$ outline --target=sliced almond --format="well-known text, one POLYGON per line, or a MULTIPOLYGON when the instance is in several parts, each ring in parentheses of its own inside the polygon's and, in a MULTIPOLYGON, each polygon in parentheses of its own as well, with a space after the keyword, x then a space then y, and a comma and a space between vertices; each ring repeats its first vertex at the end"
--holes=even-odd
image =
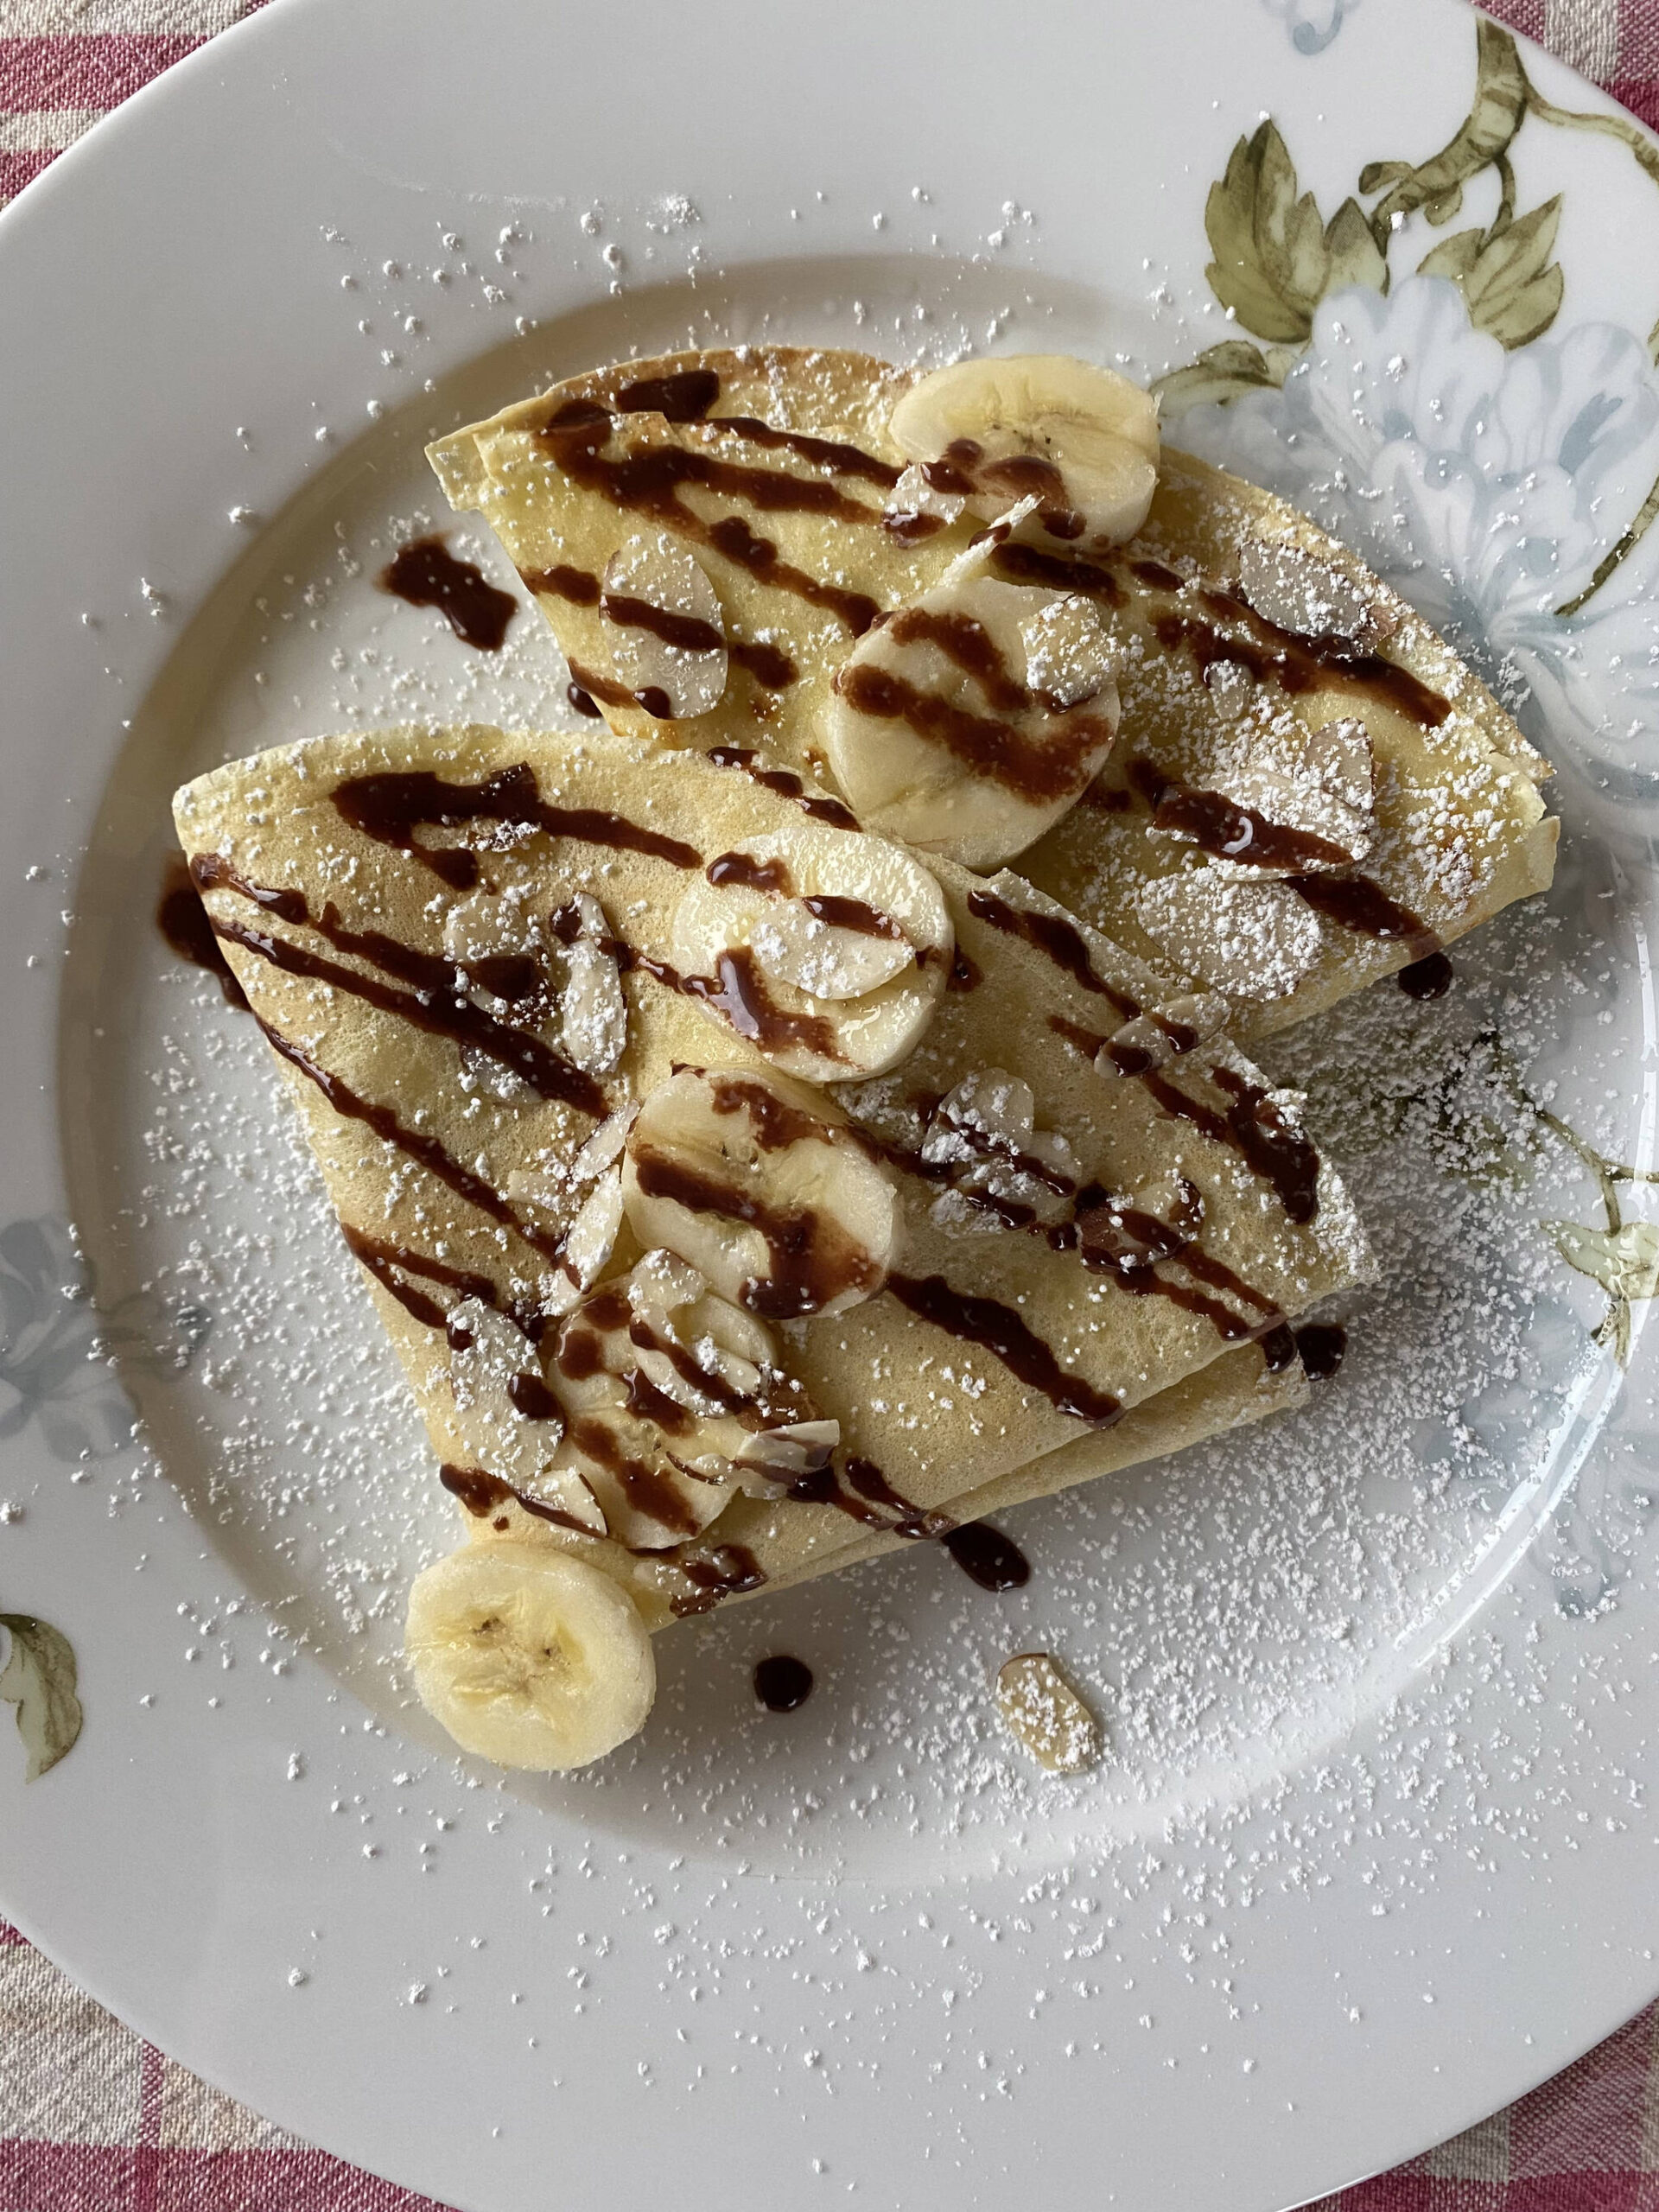
POLYGON ((553 908, 549 926, 558 950, 563 982, 559 996, 562 1048, 575 1065, 595 1076, 611 1072, 620 1058, 627 1041, 627 1011, 613 936, 599 901, 584 890, 567 893, 553 908))
POLYGON ((1101 1726, 1048 1653, 1034 1651, 1018 1654, 1005 1662, 997 1675, 996 1699, 1000 1716, 1010 1733, 1043 1768, 1056 1774, 1075 1774, 1097 1763, 1103 1747, 1101 1726))
POLYGON ((1352 579, 1335 567, 1292 543, 1251 538, 1240 550, 1238 566, 1240 593, 1257 613, 1279 627, 1306 638, 1335 637, 1361 650, 1371 650, 1392 633, 1398 622, 1391 611, 1376 600, 1373 588, 1352 579))
POLYGON ((1376 832, 1371 742, 1363 724, 1350 718, 1310 731, 1290 716, 1267 726, 1254 724, 1209 773, 1207 791, 1166 796, 1155 808, 1151 835, 1200 845, 1233 874, 1261 879, 1341 871, 1363 860, 1372 849, 1376 832))
POLYGON ((727 684, 728 661, 722 610, 713 584, 695 556, 664 532, 632 536, 613 556, 605 573, 601 606, 610 630, 612 663, 618 677, 647 712, 663 719, 692 719, 708 713, 719 702, 727 684))
POLYGON ((1198 1237, 1205 1214, 1202 1193, 1178 1170, 1169 1169, 1145 1180, 1127 1193, 1110 1197, 1077 1214, 1080 1248, 1086 1262, 1126 1273, 1154 1266, 1159 1261, 1173 1257, 1198 1237))
POLYGON ((913 461, 905 468, 889 494, 883 517, 885 525, 900 542, 925 536, 959 519, 968 503, 963 495, 940 490, 930 482, 927 464, 913 461))
POLYGON ((739 1484, 747 1494, 766 1497, 777 1497, 805 1476, 820 1472, 828 1466, 842 1439, 839 1421, 820 1420, 791 1423, 765 1430, 748 1440, 733 1456, 731 1463, 739 1484))
MULTIPOLYGON (((953 1190, 943 1195, 1007 1217, 1009 1208, 1038 1220, 1058 1218, 1077 1187, 1082 1173, 1070 1143, 1059 1132, 1035 1128, 1033 1093, 1028 1083, 1000 1069, 988 1069, 965 1077, 941 1101, 931 1115, 920 1149, 925 1163, 949 1170, 953 1190)), ((962 1207, 936 1202, 933 1217, 942 1225, 967 1221, 962 1207)))
POLYGON ((1320 942, 1319 918, 1296 893, 1277 880, 1237 880, 1209 866, 1151 881, 1139 894, 1138 907, 1142 927, 1176 965, 1214 990, 1254 1001, 1267 1001, 1287 996, 1317 963, 1320 942))

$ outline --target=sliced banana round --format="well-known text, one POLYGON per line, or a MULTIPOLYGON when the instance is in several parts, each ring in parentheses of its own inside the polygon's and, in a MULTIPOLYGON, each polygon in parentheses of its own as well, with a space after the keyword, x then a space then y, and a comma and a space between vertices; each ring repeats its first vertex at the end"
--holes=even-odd
POLYGON ((743 1037, 775 1066, 819 1084, 876 1075, 893 1066, 912 1049, 931 1019, 949 975, 955 931, 937 879, 918 861, 884 839, 805 821, 740 843, 692 879, 672 917, 671 957, 709 1016, 743 1037))
POLYGON ((599 1568, 550 1546, 493 1541, 474 1543, 425 1569, 410 1586, 404 1645, 421 1701, 462 1748, 509 1768, 562 1772, 587 1765, 639 1732, 655 1700, 656 1676, 651 1639, 636 1605, 617 1581, 599 1568))
POLYGON ((879 1290, 896 1257, 900 1219, 897 1186, 888 1170, 861 1147, 849 1125, 826 1100, 758 1068, 681 1071, 646 1097, 630 1134, 624 1168, 624 1202, 630 1224, 642 1243, 666 1248, 694 1266, 721 1296, 770 1319, 843 1311, 879 1290))
POLYGON ((1117 732, 1120 706, 1115 676, 1125 650, 1092 600, 1039 586, 1009 582, 985 574, 983 559, 970 550, 933 587, 866 633, 837 671, 823 730, 827 760, 848 800, 866 823, 907 843, 976 868, 996 867, 1032 844, 1077 801, 1103 766, 1117 732))
POLYGON ((1040 504, 1031 527, 1048 538, 1086 549, 1118 543, 1133 536, 1145 521, 1155 486, 1160 447, 1156 402, 1148 393, 1112 372, 1068 355, 1030 355, 964 361, 922 377, 898 402, 890 418, 890 432, 902 452, 923 467, 932 492, 964 497, 975 512, 994 519, 1020 499, 1034 495, 1040 504))
POLYGON ((717 704, 726 688, 729 663, 721 610, 713 583, 694 555, 664 531, 632 536, 612 558, 605 572, 601 607, 610 630, 613 670, 645 711, 660 719, 690 719, 706 714, 717 704))

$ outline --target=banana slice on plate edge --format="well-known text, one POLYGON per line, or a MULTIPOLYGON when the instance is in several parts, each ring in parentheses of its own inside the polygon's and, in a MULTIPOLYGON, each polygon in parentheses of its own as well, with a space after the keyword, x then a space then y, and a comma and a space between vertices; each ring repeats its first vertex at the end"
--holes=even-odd
POLYGON ((563 1772, 591 1764, 639 1732, 655 1700, 656 1671, 651 1637, 639 1608, 617 1580, 602 1569, 550 1544, 472 1542, 424 1569, 410 1586, 404 1646, 421 1701, 463 1749, 512 1769, 563 1772))

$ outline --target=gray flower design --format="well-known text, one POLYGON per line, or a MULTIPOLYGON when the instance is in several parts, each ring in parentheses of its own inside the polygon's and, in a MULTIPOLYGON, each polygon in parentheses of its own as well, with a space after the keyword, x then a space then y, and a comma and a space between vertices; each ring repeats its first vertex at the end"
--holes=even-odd
POLYGON ((1325 50, 1335 41, 1346 18, 1360 3, 1360 0, 1262 0, 1269 13, 1284 22, 1294 49, 1304 55, 1315 55, 1325 50))
POLYGON ((65 1463, 104 1457, 121 1447, 132 1435, 133 1409, 109 1362, 117 1352, 151 1369, 185 1366, 207 1335, 210 1319, 203 1308, 187 1303, 168 1304, 149 1293, 134 1294, 104 1316, 93 1303, 90 1272, 63 1221, 50 1216, 15 1221, 0 1231, 0 1440, 21 1433, 33 1421, 53 1456, 65 1463))

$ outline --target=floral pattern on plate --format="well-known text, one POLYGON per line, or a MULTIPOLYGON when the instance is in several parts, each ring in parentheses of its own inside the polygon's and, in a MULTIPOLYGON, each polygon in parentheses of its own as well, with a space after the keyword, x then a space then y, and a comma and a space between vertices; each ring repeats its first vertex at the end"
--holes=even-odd
MULTIPOLYGON (((156 1370, 186 1367, 207 1334, 210 1317, 195 1305, 168 1306, 147 1293, 129 1297, 106 1314, 94 1302, 90 1274, 63 1222, 50 1216, 15 1221, 0 1231, 0 1440, 16 1435, 34 1422, 54 1459, 66 1464, 106 1457, 131 1440, 133 1409, 109 1362, 118 1352, 156 1370)), ((60 1630, 31 1615, 0 1611, 10 1649, 0 1678, 0 1700, 13 1703, 28 1756, 26 1779, 36 1780, 71 1749, 83 1725, 73 1649, 60 1630)))
MULTIPOLYGON (((1659 155, 1628 118, 1560 109, 1536 91, 1510 33, 1485 20, 1477 23, 1476 81, 1468 115, 1447 144, 1423 162, 1371 161, 1328 219, 1300 185, 1288 147, 1271 118, 1237 142, 1205 206, 1210 289, 1250 339, 1224 340, 1159 383, 1179 443, 1279 493, 1358 553, 1455 645, 1528 731, 1594 799, 1622 804, 1626 819, 1605 825, 1610 842, 1646 862, 1653 825, 1629 807, 1659 803, 1659 774, 1644 763, 1644 734, 1659 714, 1659 618, 1652 604, 1652 548, 1643 542, 1659 509, 1659 324, 1646 340, 1604 320, 1555 333, 1567 279, 1554 254, 1563 195, 1523 206, 1515 145, 1529 124, 1613 137, 1658 184, 1659 155), (1496 178, 1497 203, 1489 223, 1459 229, 1425 251, 1412 219, 1448 229, 1478 181, 1496 178)), ((1595 1333, 1622 1367, 1629 1357, 1634 1309, 1659 1291, 1659 1227, 1625 1217, 1620 1197, 1654 1175, 1605 1155, 1541 1103, 1497 1034, 1485 1040, 1491 1092, 1523 1125, 1525 1147, 1570 1154, 1595 1179, 1604 1220, 1539 1223, 1560 1261, 1599 1287, 1608 1302, 1595 1333)), ((1264 0, 1286 18, 1300 51, 1317 51, 1340 29, 1342 6, 1313 12, 1300 0, 1264 0)))

